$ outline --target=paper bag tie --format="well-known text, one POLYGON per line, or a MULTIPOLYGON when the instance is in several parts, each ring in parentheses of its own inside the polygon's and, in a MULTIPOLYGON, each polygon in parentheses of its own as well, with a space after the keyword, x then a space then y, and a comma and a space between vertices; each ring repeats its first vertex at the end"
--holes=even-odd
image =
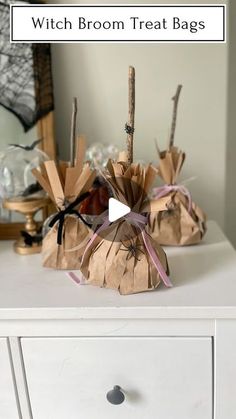
MULTIPOLYGON (((162 280, 166 287, 172 287, 172 284, 161 263, 156 252, 153 247, 149 239, 149 236, 143 228, 143 225, 147 225, 147 217, 132 211, 123 217, 129 222, 135 225, 140 230, 143 240, 146 249, 150 257, 162 280)), ((100 233, 107 228, 111 224, 107 216, 105 216, 103 224, 98 228, 89 241, 85 249, 82 259, 81 264, 82 264, 86 253, 100 233)))
POLYGON ((60 210, 52 219, 49 224, 49 227, 53 227, 58 220, 59 222, 57 236, 57 244, 60 245, 62 244, 62 237, 63 227, 66 215, 70 215, 74 214, 75 215, 83 221, 86 225, 90 227, 90 224, 87 223, 81 215, 78 210, 73 209, 80 204, 83 200, 87 198, 90 194, 88 191, 80 196, 74 201, 67 206, 64 210, 60 210))
POLYGON ((177 192, 181 192, 187 198, 188 202, 188 212, 190 213, 192 209, 192 199, 191 195, 189 191, 184 185, 180 185, 176 184, 177 185, 164 185, 153 189, 153 196, 155 199, 159 199, 167 195, 172 192, 176 191, 177 192))

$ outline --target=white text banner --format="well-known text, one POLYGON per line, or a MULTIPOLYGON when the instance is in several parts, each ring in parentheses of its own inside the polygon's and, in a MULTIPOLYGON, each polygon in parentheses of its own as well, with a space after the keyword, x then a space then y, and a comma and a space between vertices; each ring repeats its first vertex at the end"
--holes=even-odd
POLYGON ((166 6, 156 5, 32 5, 16 4, 11 6, 11 42, 139 42, 225 42, 225 14, 226 5, 170 5, 166 6))

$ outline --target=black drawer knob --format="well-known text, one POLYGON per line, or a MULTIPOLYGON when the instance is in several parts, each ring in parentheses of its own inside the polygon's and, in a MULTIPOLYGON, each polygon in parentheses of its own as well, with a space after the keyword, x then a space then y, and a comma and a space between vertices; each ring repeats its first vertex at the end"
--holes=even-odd
POLYGON ((112 390, 109 391, 106 396, 108 401, 112 404, 114 405, 118 405, 123 403, 125 399, 125 397, 122 391, 121 392, 121 387, 117 385, 115 385, 112 390))

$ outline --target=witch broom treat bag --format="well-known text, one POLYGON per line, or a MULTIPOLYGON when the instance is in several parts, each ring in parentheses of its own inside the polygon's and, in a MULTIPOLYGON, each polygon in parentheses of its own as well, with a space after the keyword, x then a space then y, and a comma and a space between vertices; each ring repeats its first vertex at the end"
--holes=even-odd
MULTIPOLYGON (((83 137, 79 137, 76 142, 73 133, 72 138, 73 146, 71 146, 72 152, 70 162, 60 161, 57 164, 54 160, 44 162, 41 166, 41 171, 34 169, 33 173, 38 181, 54 203, 58 212, 52 216, 49 225, 50 229, 47 233, 43 240, 42 254, 43 266, 58 269, 64 269, 71 270, 80 268, 80 260, 87 242, 90 231, 89 227, 86 221, 80 213, 80 206, 82 202, 90 196, 90 191, 96 176, 96 171, 90 168, 90 163, 84 163, 85 146, 83 137), (77 246, 76 250, 72 251, 70 250, 77 246)), ((72 127, 72 132, 75 132, 73 122, 72 127)))
POLYGON ((148 230, 152 237, 162 245, 178 245, 182 246, 187 245, 196 244, 201 241, 206 231, 206 217, 202 209, 193 202, 190 192, 185 186, 178 183, 178 177, 182 168, 185 158, 185 153, 174 146, 174 137, 176 124, 177 108, 179 96, 182 87, 180 84, 173 99, 174 104, 173 109, 173 115, 170 139, 168 149, 161 152, 157 146, 159 157, 159 176, 164 180, 164 185, 156 188, 154 188, 152 196, 157 199, 164 197, 169 197, 170 199, 167 210, 150 213, 149 218, 149 226, 148 230))
POLYGON ((168 266, 166 256, 162 248, 146 231, 148 211, 158 211, 166 209, 169 198, 148 201, 147 197, 157 173, 156 169, 150 165, 146 167, 133 163, 134 104, 134 68, 130 66, 129 73, 129 122, 126 126, 127 138, 127 154, 123 152, 123 161, 109 161, 104 176, 113 192, 114 199, 127 206, 130 210, 122 217, 113 221, 109 218, 109 213, 104 214, 103 218, 86 247, 81 264, 81 270, 89 284, 118 290, 122 294, 131 294, 156 289, 162 280, 167 287, 172 286, 168 276, 168 266))
POLYGON ((113 196, 120 202, 132 209, 127 215, 114 222, 109 221, 108 216, 104 218, 103 224, 92 237, 87 246, 82 260, 81 269, 89 284, 116 289, 122 294, 128 294, 151 290, 157 287, 162 280, 166 286, 172 286, 167 275, 168 269, 166 256, 163 250, 157 242, 151 237, 147 233, 145 229, 147 222, 147 213, 153 205, 153 209, 157 209, 161 210, 165 209, 168 201, 165 198, 155 202, 146 203, 145 199, 156 174, 155 169, 151 166, 145 168, 137 164, 132 163, 131 165, 125 162, 109 162, 107 169, 106 178, 113 190, 113 196), (142 195, 139 191, 143 191, 142 195))

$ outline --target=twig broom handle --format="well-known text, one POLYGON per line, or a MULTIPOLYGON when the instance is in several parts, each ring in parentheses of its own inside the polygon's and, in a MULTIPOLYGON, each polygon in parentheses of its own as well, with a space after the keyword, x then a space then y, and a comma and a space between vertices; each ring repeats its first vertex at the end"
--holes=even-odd
POLYGON ((75 155, 75 151, 76 133, 76 127, 77 109, 77 98, 75 97, 73 98, 72 109, 71 127, 70 146, 70 161, 71 167, 74 167, 75 155))
POLYGON ((127 135, 127 151, 128 163, 132 165, 133 159, 133 145, 134 127, 135 107, 135 71, 134 67, 130 66, 129 69, 129 82, 128 80, 129 88, 129 101, 128 106, 129 104, 128 117, 128 126, 129 124, 130 129, 127 135))
POLYGON ((176 126, 177 112, 179 97, 182 87, 182 85, 178 85, 176 93, 174 97, 172 98, 173 102, 173 109, 172 120, 170 137, 169 144, 169 148, 173 147, 174 143, 174 138, 176 126))

